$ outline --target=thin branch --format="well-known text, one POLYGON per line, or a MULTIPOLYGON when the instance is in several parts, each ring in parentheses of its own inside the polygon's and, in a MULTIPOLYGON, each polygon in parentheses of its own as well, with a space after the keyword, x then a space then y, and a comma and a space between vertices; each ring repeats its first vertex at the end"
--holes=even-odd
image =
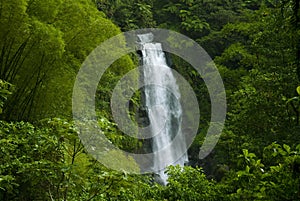
POLYGON ((49 193, 51 201, 54 201, 50 188, 49 189, 49 193))

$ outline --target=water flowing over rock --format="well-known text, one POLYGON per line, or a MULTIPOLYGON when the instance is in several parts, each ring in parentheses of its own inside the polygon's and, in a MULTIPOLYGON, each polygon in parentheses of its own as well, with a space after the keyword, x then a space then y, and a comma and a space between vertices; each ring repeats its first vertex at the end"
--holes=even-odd
POLYGON ((181 130, 182 110, 180 102, 180 95, 178 86, 172 73, 172 69, 167 66, 166 57, 163 51, 161 43, 155 43, 153 34, 150 33, 138 35, 142 51, 141 51, 143 70, 142 78, 145 86, 144 93, 145 98, 144 103, 150 123, 152 135, 152 151, 154 155, 153 168, 165 185, 167 182, 167 176, 164 172, 166 167, 170 165, 184 165, 184 163, 188 161, 186 150, 187 150, 185 139, 181 130), (178 143, 174 146, 176 149, 169 147, 173 143, 178 143), (175 136, 176 136, 182 139, 174 141, 175 136), (186 153, 183 155, 180 153, 186 153))

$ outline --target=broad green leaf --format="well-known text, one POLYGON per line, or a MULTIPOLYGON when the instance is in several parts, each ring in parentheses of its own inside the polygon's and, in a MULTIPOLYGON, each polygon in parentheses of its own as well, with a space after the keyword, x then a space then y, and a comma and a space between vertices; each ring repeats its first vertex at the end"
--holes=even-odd
POLYGON ((283 147, 289 155, 290 152, 290 146, 289 146, 285 144, 284 143, 283 147))

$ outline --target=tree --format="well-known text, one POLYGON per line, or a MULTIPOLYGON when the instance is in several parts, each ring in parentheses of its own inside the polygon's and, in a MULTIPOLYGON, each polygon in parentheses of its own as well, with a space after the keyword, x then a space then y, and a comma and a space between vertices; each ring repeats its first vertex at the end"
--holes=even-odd
POLYGON ((147 1, 143 0, 135 1, 131 0, 121 1, 115 0, 117 1, 105 0, 95 0, 96 3, 99 10, 105 13, 108 18, 110 19, 124 31, 132 30, 136 29, 145 28, 151 28, 157 26, 153 18, 153 1, 147 1))
POLYGON ((67 117, 71 115, 71 93, 74 80, 77 71, 87 55, 104 40, 119 33, 119 29, 107 19, 103 18, 103 14, 97 10, 95 6, 89 1, 69 1, 51 0, 47 1, 33 0, 24 0, 20 1, 1 1, 1 29, 0 33, 1 41, 0 45, 1 49, 1 78, 15 85, 15 93, 11 96, 4 109, 3 118, 11 120, 29 120, 31 121, 48 116, 62 116, 67 117))

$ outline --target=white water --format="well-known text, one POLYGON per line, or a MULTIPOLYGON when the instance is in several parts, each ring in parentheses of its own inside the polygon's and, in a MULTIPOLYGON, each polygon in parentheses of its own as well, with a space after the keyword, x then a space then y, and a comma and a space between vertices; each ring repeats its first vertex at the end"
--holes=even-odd
POLYGON ((152 137, 152 150, 154 154, 153 169, 159 175, 165 185, 167 182, 167 176, 164 172, 166 167, 170 165, 176 165, 178 164, 182 166, 188 161, 186 143, 181 131, 181 123, 182 111, 180 103, 180 93, 171 69, 167 66, 165 54, 160 43, 153 43, 153 34, 149 33, 148 34, 138 35, 142 48, 142 58, 144 73, 143 71, 145 90, 145 102, 151 127, 152 137), (176 135, 181 139, 176 141, 175 148, 166 147, 172 143, 175 143, 173 140, 176 135), (156 86, 152 86, 154 82, 156 86))

